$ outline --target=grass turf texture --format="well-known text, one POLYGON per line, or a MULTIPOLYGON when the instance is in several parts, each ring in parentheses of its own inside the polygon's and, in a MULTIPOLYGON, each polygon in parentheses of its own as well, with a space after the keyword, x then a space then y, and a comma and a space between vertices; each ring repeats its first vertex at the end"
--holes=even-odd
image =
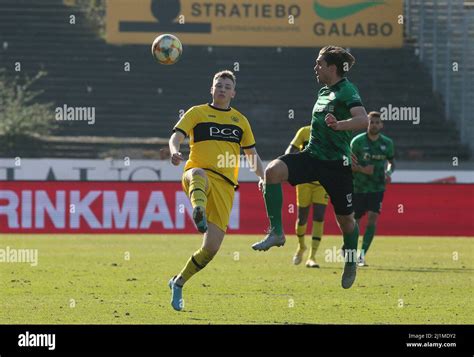
POLYGON ((350 290, 340 288, 341 262, 325 262, 326 250, 338 249, 342 241, 340 237, 324 236, 317 257, 322 269, 308 269, 304 265, 294 266, 291 261, 296 245, 296 237, 288 236, 284 248, 273 248, 267 252, 255 252, 249 246, 263 237, 230 235, 226 237, 218 255, 205 269, 192 278, 184 288, 185 312, 175 312, 170 305, 170 293, 167 283, 170 277, 180 271, 187 259, 201 245, 201 237, 197 235, 1 235, 0 249, 38 248, 38 265, 34 267, 27 263, 0 263, 0 324, 255 324, 298 324, 302 323, 333 324, 474 324, 473 283, 474 262, 473 257, 474 239, 459 238, 376 237, 367 257, 368 268, 359 268, 357 280, 350 290))

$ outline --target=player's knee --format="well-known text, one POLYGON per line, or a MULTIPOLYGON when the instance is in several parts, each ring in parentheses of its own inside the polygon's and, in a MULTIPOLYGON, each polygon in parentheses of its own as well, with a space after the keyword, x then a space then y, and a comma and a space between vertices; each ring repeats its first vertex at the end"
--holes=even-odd
POLYGON ((276 171, 274 167, 273 165, 272 167, 272 163, 270 163, 265 170, 265 182, 268 183, 272 183, 276 176, 276 171))
POLYGON ((317 204, 313 206, 313 221, 317 221, 321 222, 324 221, 325 207, 326 206, 322 205, 317 204))
POLYGON ((297 218, 297 225, 303 225, 307 223, 307 217, 303 217, 299 216, 297 218))
POLYGON ((352 215, 350 216, 339 216, 338 215, 337 220, 341 229, 343 233, 349 234, 353 232, 355 228, 356 222, 352 215))
POLYGON ((317 221, 320 222, 324 221, 324 214, 313 213, 313 218, 312 216, 313 221, 317 221))
POLYGON ((281 168, 279 164, 279 160, 274 160, 269 164, 265 170, 265 182, 268 183, 279 183, 282 181, 281 174, 281 168))
POLYGON ((206 178, 206 174, 204 170, 200 168, 193 168, 189 170, 192 177, 193 176, 197 175, 206 178))
POLYGON ((368 225, 372 225, 375 226, 377 222, 378 216, 378 214, 376 213, 369 212, 367 222, 368 225))

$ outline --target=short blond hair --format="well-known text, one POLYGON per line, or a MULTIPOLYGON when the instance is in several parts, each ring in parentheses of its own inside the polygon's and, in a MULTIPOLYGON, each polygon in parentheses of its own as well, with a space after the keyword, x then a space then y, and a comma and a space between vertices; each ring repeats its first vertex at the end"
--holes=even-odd
POLYGON ((236 78, 235 74, 232 71, 228 70, 223 70, 219 72, 217 72, 214 76, 213 81, 214 83, 217 79, 222 78, 226 79, 227 78, 233 81, 234 85, 235 88, 236 84, 236 78))

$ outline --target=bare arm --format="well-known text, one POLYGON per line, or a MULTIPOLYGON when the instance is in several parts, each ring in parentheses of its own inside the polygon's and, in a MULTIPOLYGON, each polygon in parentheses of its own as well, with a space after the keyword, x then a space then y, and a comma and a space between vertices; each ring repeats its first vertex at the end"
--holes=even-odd
POLYGON ((247 149, 243 150, 248 160, 251 165, 251 171, 254 171, 259 178, 263 180, 264 176, 264 173, 263 164, 259 156, 255 147, 247 149))
POLYGON ((353 163, 352 167, 352 171, 355 172, 359 172, 368 175, 373 175, 374 171, 374 165, 360 166, 362 165, 355 164, 353 163))
POLYGON ((352 117, 346 120, 337 121, 337 119, 331 114, 327 114, 325 120, 327 125, 333 129, 339 131, 353 131, 358 130, 367 129, 368 125, 368 117, 365 109, 362 105, 357 107, 350 108, 350 110, 352 117))
MULTIPOLYGON (((359 164, 358 159, 356 152, 352 152, 351 157, 352 158, 351 163, 352 172, 359 172, 368 175, 373 175, 374 171, 374 165, 370 165, 362 166, 359 164)), ((353 143, 351 143, 351 149, 353 149, 353 143)))
POLYGON ((390 183, 391 181, 391 176, 392 174, 395 170, 395 161, 393 158, 392 160, 388 160, 388 163, 387 168, 385 172, 385 179, 387 183, 390 183))
POLYGON ((175 131, 170 138, 169 143, 170 152, 171 156, 171 161, 173 165, 177 166, 180 162, 184 160, 184 159, 180 151, 180 146, 183 142, 185 138, 184 134, 178 131, 175 131))
POLYGON ((392 160, 388 160, 388 163, 386 173, 390 175, 395 171, 395 161, 393 158, 392 160))

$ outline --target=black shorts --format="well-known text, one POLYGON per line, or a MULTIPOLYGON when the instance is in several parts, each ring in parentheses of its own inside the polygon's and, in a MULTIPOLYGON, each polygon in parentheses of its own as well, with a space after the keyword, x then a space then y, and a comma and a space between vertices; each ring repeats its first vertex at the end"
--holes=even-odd
POLYGON ((343 165, 343 160, 333 160, 335 161, 320 160, 313 157, 309 152, 304 150, 302 152, 284 155, 279 157, 287 166, 289 173, 288 182, 293 186, 314 181, 319 181, 329 195, 335 211, 336 215, 348 215, 353 213, 352 195, 353 189, 351 165, 343 165))
POLYGON ((355 218, 360 219, 368 211, 374 212, 379 214, 381 213, 382 203, 384 195, 383 190, 382 192, 366 193, 354 193, 354 202, 355 218))

